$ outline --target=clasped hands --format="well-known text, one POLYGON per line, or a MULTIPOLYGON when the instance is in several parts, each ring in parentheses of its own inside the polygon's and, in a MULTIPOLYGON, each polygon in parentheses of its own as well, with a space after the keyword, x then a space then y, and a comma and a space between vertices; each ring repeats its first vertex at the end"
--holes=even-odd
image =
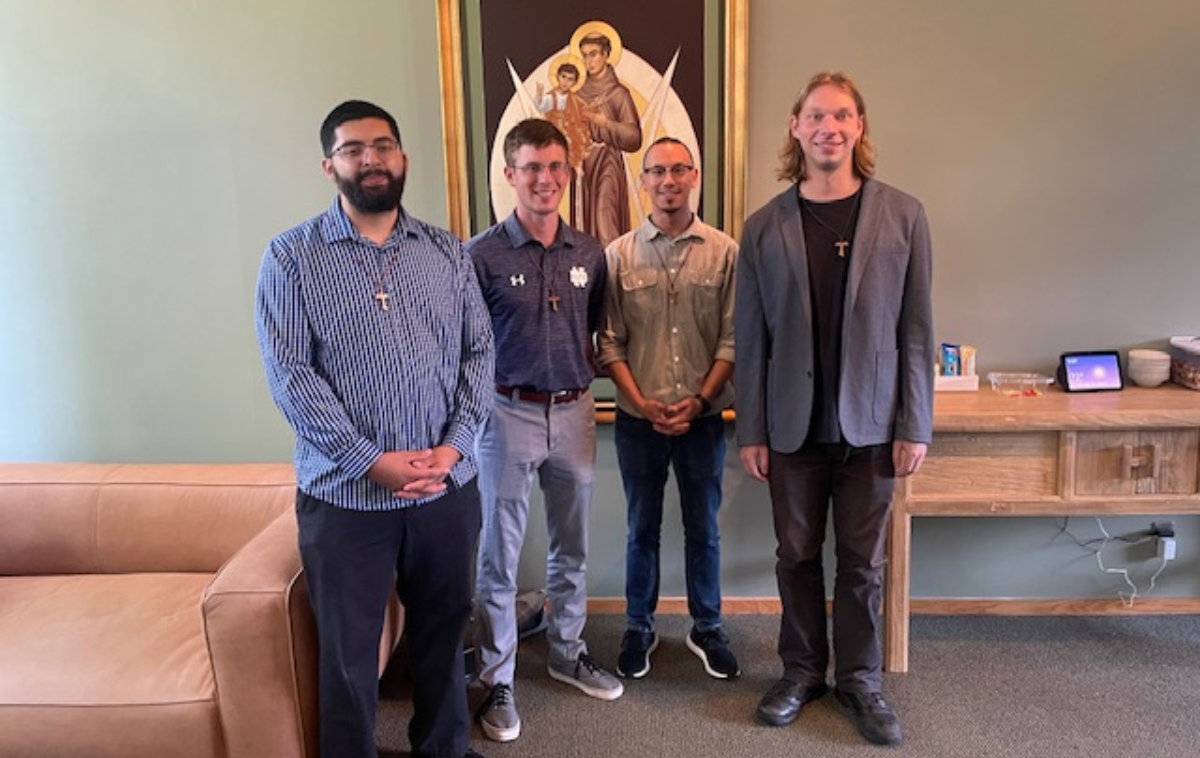
POLYGON ((367 472, 368 478, 392 491, 395 497, 406 500, 414 500, 444 492, 447 488, 446 479, 451 469, 463 457, 454 447, 444 445, 429 449, 412 451, 392 451, 383 453, 367 472))
POLYGON ((690 424, 701 412, 701 404, 699 400, 693 397, 689 397, 670 405, 654 399, 644 399, 639 409, 645 419, 651 422, 655 431, 668 436, 677 436, 687 433, 690 428, 690 424))

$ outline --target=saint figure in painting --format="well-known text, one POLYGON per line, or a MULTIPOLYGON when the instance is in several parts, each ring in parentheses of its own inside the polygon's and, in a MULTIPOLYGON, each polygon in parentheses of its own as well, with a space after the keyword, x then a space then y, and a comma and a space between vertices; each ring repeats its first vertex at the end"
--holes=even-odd
POLYGON ((591 144, 583 160, 581 178, 582 212, 582 231, 597 237, 604 246, 630 229, 630 195, 624 153, 636 152, 642 145, 642 132, 636 107, 630 91, 618 79, 609 60, 612 53, 612 42, 606 34, 590 32, 579 41, 579 51, 588 76, 577 92, 584 105, 583 114, 589 123, 591 144))

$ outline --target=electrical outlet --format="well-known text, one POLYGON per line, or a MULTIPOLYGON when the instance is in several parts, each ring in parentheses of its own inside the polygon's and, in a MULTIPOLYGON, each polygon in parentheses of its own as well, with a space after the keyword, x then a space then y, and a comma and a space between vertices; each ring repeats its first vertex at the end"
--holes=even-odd
POLYGON ((1175 538, 1172 536, 1159 536, 1156 541, 1157 545, 1157 553, 1158 557, 1165 561, 1170 561, 1175 559, 1177 555, 1177 547, 1175 538))

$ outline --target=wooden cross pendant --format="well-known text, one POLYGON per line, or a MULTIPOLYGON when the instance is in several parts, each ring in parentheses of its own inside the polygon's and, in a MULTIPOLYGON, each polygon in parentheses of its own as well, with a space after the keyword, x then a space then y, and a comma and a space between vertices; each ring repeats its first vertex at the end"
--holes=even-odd
POLYGON ((834 243, 838 251, 838 258, 846 258, 846 250, 850 243, 847 241, 839 241, 834 243))
POLYGON ((548 297, 548 301, 551 311, 557 312, 559 308, 560 297, 554 293, 552 291, 548 297))
POLYGON ((379 302, 382 311, 388 311, 388 300, 390 296, 387 292, 380 290, 374 294, 374 298, 379 302))

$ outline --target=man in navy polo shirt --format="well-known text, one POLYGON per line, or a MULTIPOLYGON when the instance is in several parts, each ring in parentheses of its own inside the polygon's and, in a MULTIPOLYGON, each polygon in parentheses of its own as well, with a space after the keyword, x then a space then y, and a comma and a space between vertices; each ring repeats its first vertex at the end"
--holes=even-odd
POLYGON ((490 691, 477 716, 485 735, 496 742, 517 739, 521 728, 512 689, 518 639, 515 607, 518 565, 528 517, 530 492, 536 475, 544 495, 548 537, 547 590, 551 604, 548 675, 599 699, 612 700, 623 694, 623 685, 595 662, 581 636, 586 620, 586 557, 588 510, 592 495, 595 458, 595 408, 587 388, 593 378, 593 336, 601 322, 606 276, 604 252, 597 240, 570 227, 559 216, 559 206, 570 175, 565 136, 549 121, 529 118, 511 129, 504 141, 505 177, 517 192, 515 213, 467 243, 493 324, 497 347, 496 383, 493 411, 479 442, 480 486, 484 514, 477 573, 478 646, 481 659, 480 680, 490 691))

